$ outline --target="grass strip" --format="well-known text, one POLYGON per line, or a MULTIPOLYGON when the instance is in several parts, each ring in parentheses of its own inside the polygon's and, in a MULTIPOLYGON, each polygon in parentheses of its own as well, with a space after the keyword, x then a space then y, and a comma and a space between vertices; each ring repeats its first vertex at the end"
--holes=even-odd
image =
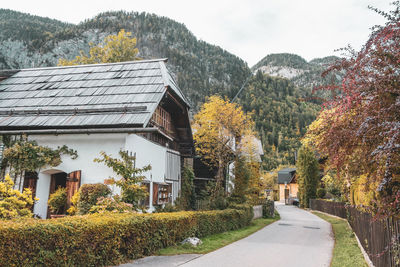
POLYGON ((189 254, 203 254, 208 253, 225 246, 236 241, 244 238, 248 236, 270 224, 280 219, 279 213, 275 213, 275 216, 272 218, 261 218, 253 220, 250 225, 237 230, 229 231, 217 234, 212 235, 202 238, 202 244, 196 247, 194 247, 189 244, 179 245, 167 247, 162 249, 158 251, 157 255, 161 255, 168 256, 166 255, 189 254))
POLYGON ((331 263, 331 267, 341 267, 346 266, 351 267, 353 266, 357 267, 368 266, 359 247, 354 233, 348 224, 346 220, 331 216, 318 212, 312 212, 312 213, 329 222, 332 226, 333 231, 335 240, 335 244, 331 263))

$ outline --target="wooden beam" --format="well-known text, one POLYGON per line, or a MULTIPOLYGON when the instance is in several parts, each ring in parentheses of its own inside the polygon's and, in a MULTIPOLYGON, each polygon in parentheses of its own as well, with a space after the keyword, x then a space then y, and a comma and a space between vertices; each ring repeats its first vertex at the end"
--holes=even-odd
POLYGON ((186 111, 185 110, 185 107, 171 94, 169 90, 167 90, 167 97, 169 97, 178 105, 182 112, 186 111))

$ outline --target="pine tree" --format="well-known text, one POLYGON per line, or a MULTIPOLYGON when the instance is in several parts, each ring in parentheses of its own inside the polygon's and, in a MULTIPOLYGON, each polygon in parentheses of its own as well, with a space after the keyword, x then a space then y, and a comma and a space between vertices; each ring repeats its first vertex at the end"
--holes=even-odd
POLYGON ((184 167, 182 177, 182 181, 180 195, 176 201, 175 203, 180 209, 185 210, 194 210, 195 208, 195 194, 194 181, 193 183, 194 178, 194 174, 193 169, 188 167, 184 167))
POLYGON ((309 208, 309 200, 316 197, 316 191, 317 187, 319 170, 318 166, 318 162, 315 156, 313 151, 307 146, 303 145, 299 151, 299 155, 298 160, 296 165, 299 188, 299 198, 301 207, 309 208))
POLYGON ((240 203, 244 203, 246 200, 246 195, 249 184, 250 176, 251 174, 247 164, 245 158, 239 156, 235 162, 235 178, 234 182, 235 186, 233 191, 232 194, 232 198, 235 202, 240 203))

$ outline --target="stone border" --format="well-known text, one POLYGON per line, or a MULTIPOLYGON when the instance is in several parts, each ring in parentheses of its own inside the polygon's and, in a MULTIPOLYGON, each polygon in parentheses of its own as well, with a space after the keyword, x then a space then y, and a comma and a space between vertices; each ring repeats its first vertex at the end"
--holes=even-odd
POLYGON ((255 219, 262 218, 263 214, 262 213, 262 205, 258 205, 251 207, 253 208, 253 212, 254 216, 253 215, 253 220, 255 219))

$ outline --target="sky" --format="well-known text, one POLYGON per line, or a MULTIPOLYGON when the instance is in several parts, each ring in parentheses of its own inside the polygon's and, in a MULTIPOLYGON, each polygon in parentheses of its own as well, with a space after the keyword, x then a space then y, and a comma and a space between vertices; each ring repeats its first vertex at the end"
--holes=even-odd
POLYGON ((178 0, 96 0, 70 0, 66 1, 46 0, 15 0, 1 2, 0 7, 56 19, 77 24, 85 19, 91 18, 101 12, 115 10, 146 12, 168 17, 185 25, 197 38, 221 47, 245 60, 251 67, 268 54, 275 53, 293 53, 301 56, 308 60, 315 58, 336 55, 340 56, 340 52, 334 50, 350 45, 358 50, 366 42, 372 26, 384 24, 385 19, 367 8, 370 5, 385 11, 391 10, 390 0, 252 0, 206 0, 200 1, 178 0))

